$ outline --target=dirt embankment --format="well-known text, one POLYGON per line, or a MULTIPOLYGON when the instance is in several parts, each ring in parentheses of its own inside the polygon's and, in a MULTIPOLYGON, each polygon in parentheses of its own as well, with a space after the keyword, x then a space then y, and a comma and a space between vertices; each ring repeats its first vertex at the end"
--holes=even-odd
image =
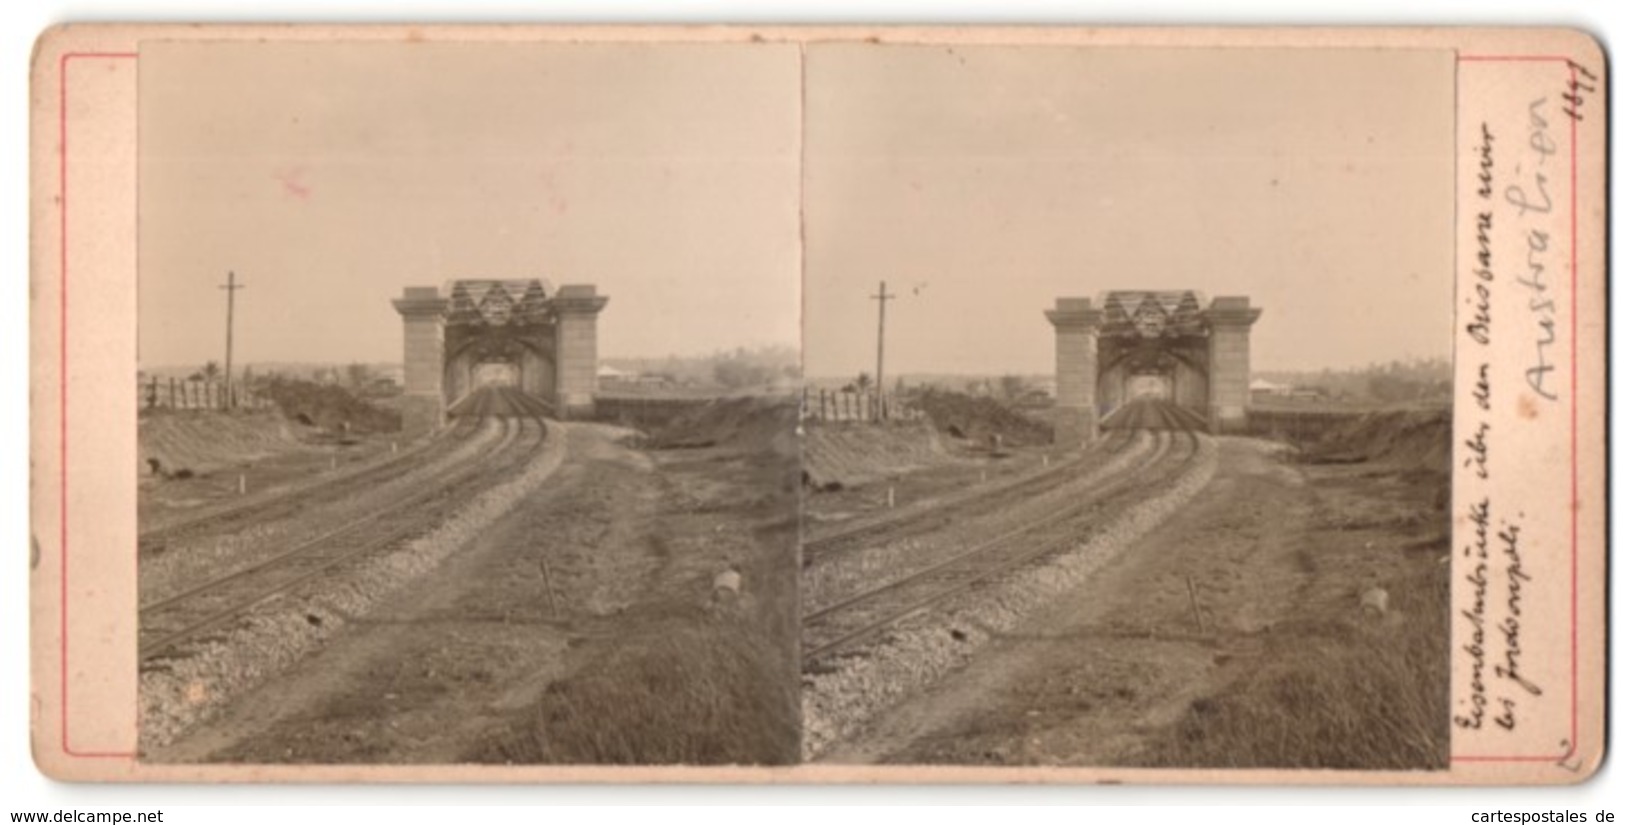
MULTIPOLYGON (((878 481, 900 479, 911 474, 964 465, 967 460, 1007 458, 1022 447, 1048 447, 1053 441, 1053 426, 1020 413, 995 399, 951 391, 927 389, 909 396, 907 405, 924 413, 922 418, 884 422, 832 422, 812 421, 806 422, 803 459, 803 482, 814 491, 828 492, 859 487, 878 481)), ((1003 467, 977 467, 984 482, 989 469, 1001 472, 1026 463, 1018 461, 1003 467)))
POLYGON ((857 423, 808 424, 805 434, 803 456, 803 478, 816 491, 854 487, 882 479, 938 466, 952 460, 936 430, 924 422, 898 422, 883 424, 857 423))
POLYGON ((1347 463, 1384 462, 1409 469, 1430 470, 1448 473, 1450 469, 1451 445, 1451 411, 1447 409, 1397 410, 1365 413, 1332 427, 1305 450, 1305 458, 1312 463, 1347 463))
POLYGON ((197 518, 219 505, 233 506, 248 501, 243 495, 261 497, 289 491, 346 473, 409 445, 405 440, 386 436, 333 435, 298 423, 275 411, 153 410, 141 414, 138 425, 138 518, 143 532, 172 522, 176 518, 197 518))
POLYGON ((929 502, 946 500, 982 485, 995 484, 1046 467, 1055 456, 1051 425, 1035 420, 995 400, 958 393, 928 390, 918 394, 933 413, 911 419, 880 423, 804 421, 802 480, 808 495, 802 512, 807 524, 847 521, 898 507, 923 506, 929 502))
MULTIPOLYGON (((189 506, 236 489, 233 484, 219 490, 195 482, 227 467, 239 471, 254 465, 260 472, 249 472, 250 490, 305 474, 297 466, 302 461, 315 458, 332 466, 362 457, 399 436, 368 438, 372 434, 400 432, 401 413, 381 408, 337 386, 290 379, 271 379, 262 385, 260 390, 276 403, 273 409, 205 410, 148 409, 140 413, 138 427, 138 467, 141 479, 187 482, 176 486, 187 489, 166 491, 165 497, 184 499, 189 506)), ((143 501, 144 508, 157 502, 143 501)))
POLYGON ((298 436, 294 425, 278 413, 264 411, 233 413, 210 411, 153 411, 141 416, 138 425, 138 453, 143 473, 151 474, 151 461, 157 461, 160 470, 200 473, 305 448, 298 436))
POLYGON ((403 418, 398 411, 381 407, 359 397, 340 386, 295 379, 280 378, 267 381, 261 389, 289 419, 310 426, 317 426, 333 432, 360 433, 387 433, 401 431, 403 418))
POLYGON ((1025 415, 992 398, 972 396, 964 393, 930 389, 920 392, 911 403, 922 410, 935 428, 948 436, 987 443, 996 435, 1007 446, 1046 446, 1054 440, 1054 429, 1052 425, 1025 415))
POLYGON ((651 428, 646 446, 654 450, 720 448, 743 452, 794 452, 798 414, 796 400, 787 396, 747 396, 714 400, 682 412, 663 424, 651 428))

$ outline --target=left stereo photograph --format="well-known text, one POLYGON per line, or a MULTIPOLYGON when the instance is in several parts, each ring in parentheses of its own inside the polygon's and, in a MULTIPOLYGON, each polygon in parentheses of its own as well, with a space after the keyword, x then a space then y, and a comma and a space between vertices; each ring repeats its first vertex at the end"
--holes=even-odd
POLYGON ((173 42, 143 44, 139 62, 137 369, 132 386, 137 420, 139 760, 156 763, 773 765, 797 762, 801 752, 797 615, 799 314, 800 54, 794 45, 173 42))

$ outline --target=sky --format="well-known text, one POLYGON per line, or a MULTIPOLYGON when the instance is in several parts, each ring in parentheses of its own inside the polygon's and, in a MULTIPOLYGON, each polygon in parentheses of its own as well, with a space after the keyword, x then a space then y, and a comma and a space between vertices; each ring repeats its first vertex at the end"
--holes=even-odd
POLYGON ((561 45, 147 43, 140 59, 140 361, 145 366, 199 364, 224 357, 227 271, 248 285, 237 294, 234 362, 401 360, 402 324, 389 302, 407 286, 444 284, 455 278, 545 278, 553 284, 591 283, 611 299, 598 324, 600 356, 698 354, 741 346, 797 343, 799 332, 800 69, 795 45, 561 45))
POLYGON ((886 373, 1045 373, 1054 370, 1053 331, 1042 313, 1059 296, 1095 297, 1111 289, 1194 289, 1208 295, 1245 295, 1264 311, 1252 335, 1253 369, 1312 369, 1451 354, 1453 262, 1453 57, 1447 51, 935 47, 834 44, 810 48, 807 57, 805 367, 811 376, 847 376, 874 369, 878 281, 900 296, 887 305, 886 373))
POLYGON ((443 284, 455 278, 543 277, 553 283, 594 283, 611 301, 599 321, 601 357, 700 354, 741 346, 800 343, 809 376, 848 376, 875 369, 875 290, 882 279, 899 298, 888 305, 887 373, 1044 373, 1053 369, 1053 335, 1042 313, 1059 296, 1095 297, 1109 289, 1195 289, 1207 295, 1248 295, 1264 312, 1252 335, 1255 370, 1316 369, 1449 354, 1453 247, 1453 60, 1447 52, 1375 50, 1166 49, 820 44, 800 55, 795 45, 554 45, 157 43, 142 47, 140 91, 140 355, 143 366, 188 365, 224 357, 226 272, 248 285, 238 294, 235 361, 399 361, 402 330, 389 301, 406 286, 443 284))

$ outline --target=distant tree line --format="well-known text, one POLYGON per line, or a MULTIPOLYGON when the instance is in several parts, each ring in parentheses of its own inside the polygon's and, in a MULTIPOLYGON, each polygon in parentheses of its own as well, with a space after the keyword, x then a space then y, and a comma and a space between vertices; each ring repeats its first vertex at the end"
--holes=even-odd
POLYGON ((1290 385, 1294 390, 1313 391, 1328 399, 1348 401, 1371 401, 1385 403, 1398 403, 1448 400, 1452 394, 1453 367, 1448 358, 1426 358, 1403 361, 1397 360, 1354 368, 1311 371, 1261 371, 1254 374, 1271 381, 1290 385))
POLYGON ((694 387, 718 387, 734 390, 762 387, 780 380, 795 380, 799 375, 799 353, 794 347, 780 345, 753 348, 739 347, 696 356, 669 356, 658 358, 604 359, 610 365, 648 379, 660 380, 673 386, 694 387))

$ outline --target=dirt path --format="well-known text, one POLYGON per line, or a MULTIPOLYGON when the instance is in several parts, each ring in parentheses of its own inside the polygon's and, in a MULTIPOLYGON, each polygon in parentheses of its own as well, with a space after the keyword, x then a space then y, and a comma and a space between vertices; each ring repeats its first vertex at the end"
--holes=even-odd
POLYGON ((548 685, 568 671, 571 649, 589 643, 600 620, 632 604, 657 578, 667 558, 647 537, 662 485, 646 455, 617 444, 621 431, 596 425, 572 425, 565 429, 567 459, 539 490, 440 566, 365 616, 356 619, 322 651, 237 700, 219 718, 150 758, 166 761, 311 762, 450 762, 537 701, 548 685))
POLYGON ((995 638, 968 666, 878 718, 864 735, 826 752, 823 761, 973 764, 1113 764, 1135 749, 1146 736, 1171 724, 1200 696, 1244 669, 1258 642, 1309 576, 1298 554, 1315 512, 1316 496, 1299 471, 1272 456, 1276 448, 1256 440, 1226 439, 1221 443, 1217 475, 1197 499, 1066 597, 1039 612, 1018 631, 995 638), (1202 633, 1191 608, 1191 584, 1202 609, 1202 633))

